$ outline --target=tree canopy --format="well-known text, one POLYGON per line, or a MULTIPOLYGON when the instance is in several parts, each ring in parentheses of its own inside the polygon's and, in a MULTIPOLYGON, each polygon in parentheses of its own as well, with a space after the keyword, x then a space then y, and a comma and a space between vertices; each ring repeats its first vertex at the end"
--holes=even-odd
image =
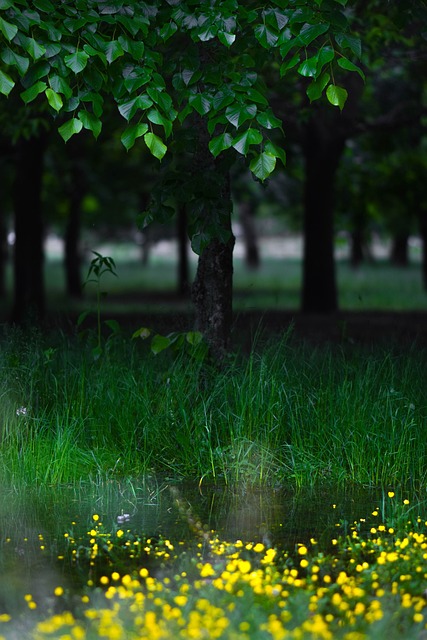
POLYGON ((194 112, 206 121, 209 132, 209 148, 214 157, 231 148, 238 154, 249 157, 251 171, 261 180, 268 178, 278 159, 285 163, 285 151, 272 138, 271 131, 283 125, 271 110, 261 71, 268 64, 275 70, 277 82, 294 71, 308 79, 307 93, 311 102, 325 94, 330 103, 342 109, 348 94, 338 79, 342 70, 363 73, 355 64, 361 55, 361 40, 350 28, 352 11, 347 0, 277 0, 264 3, 230 0, 129 2, 125 0, 85 0, 52 2, 48 0, 0 0, 0 92, 5 96, 18 91, 24 104, 48 109, 58 122, 59 133, 65 141, 84 129, 90 130, 97 139, 102 129, 105 99, 113 101, 124 120, 121 142, 129 150, 140 137, 156 159, 162 159, 166 153, 172 132, 194 112))

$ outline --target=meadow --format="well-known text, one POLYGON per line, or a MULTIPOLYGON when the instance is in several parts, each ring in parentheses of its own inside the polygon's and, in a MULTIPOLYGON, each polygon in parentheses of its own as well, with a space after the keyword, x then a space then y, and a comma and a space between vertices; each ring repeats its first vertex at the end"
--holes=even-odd
MULTIPOLYGON (((249 353, 236 344, 220 370, 209 365, 196 345, 183 334, 178 347, 153 354, 151 338, 131 337, 137 326, 104 325, 101 337, 92 321, 77 327, 74 319, 85 308, 97 312, 95 295, 87 288, 84 300, 70 306, 63 296, 60 263, 53 259, 47 263, 50 309, 70 313, 69 320, 44 334, 35 328, 2 328, 0 362, 1 423, 0 476, 3 492, 1 508, 0 565, 9 587, 0 589, 0 638, 37 640, 210 638, 243 639, 328 639, 426 638, 427 629, 426 595, 427 519, 425 497, 427 479, 426 398, 427 353, 423 344, 386 341, 359 344, 345 337, 324 344, 296 339, 291 323, 276 333, 255 332, 249 353), (235 532, 212 528, 214 502, 200 514, 205 491, 237 496, 227 509, 242 513, 235 532), (128 512, 142 490, 144 506, 160 503, 166 486, 172 497, 168 527, 164 519, 133 522, 128 512), (253 507, 252 497, 260 491, 283 502, 272 533, 263 530, 267 515, 253 507), (366 493, 363 513, 352 506, 340 509, 340 496, 351 491, 366 493), (26 519, 35 504, 46 506, 43 518, 26 519), (299 515, 306 527, 298 527, 292 500, 300 493, 299 515), (190 484, 196 495, 189 503, 181 488, 190 484), (258 523, 249 527, 248 508, 258 523), (115 494, 109 503, 102 498, 103 492, 115 494), (68 519, 76 504, 78 514, 68 519)), ((118 278, 106 277, 101 309, 103 322, 124 308, 144 326, 154 312, 189 311, 189 301, 173 301, 174 272, 167 260, 154 258, 146 270, 118 255, 118 278), (149 293, 154 281, 164 292, 158 300, 149 293), (145 286, 149 297, 135 294, 145 286)), ((425 310, 425 300, 417 263, 402 271, 378 263, 353 272, 344 261, 337 266, 342 303, 347 309, 425 310)), ((236 309, 296 309, 301 263, 266 260, 259 272, 250 274, 236 261, 236 309)))
MULTIPOLYGON (((371 513, 345 527, 337 520, 335 535, 323 546, 313 537, 299 542, 291 549, 270 546, 259 541, 223 540, 197 522, 193 522, 194 538, 191 542, 160 537, 150 538, 127 527, 124 516, 113 528, 105 527, 98 512, 83 524, 74 522, 52 549, 42 535, 38 535, 38 553, 46 564, 64 569, 51 582, 45 593, 25 592, 11 610, 0 613, 0 638, 7 640, 78 640, 102 638, 113 640, 217 638, 246 640, 253 639, 377 640, 381 638, 414 640, 424 638, 427 627, 426 577, 427 524, 407 499, 391 490, 384 495, 383 508, 376 506, 371 513)), ((3 556, 16 555, 15 545, 25 546, 25 541, 7 536, 3 542, 3 556)))

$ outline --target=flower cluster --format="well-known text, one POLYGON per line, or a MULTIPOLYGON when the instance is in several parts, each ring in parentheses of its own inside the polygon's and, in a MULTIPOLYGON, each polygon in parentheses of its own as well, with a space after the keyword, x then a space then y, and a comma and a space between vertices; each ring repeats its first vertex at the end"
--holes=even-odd
MULTIPOLYGON (((129 530, 104 531, 99 517, 95 514, 93 525, 83 537, 68 535, 69 554, 76 564, 84 560, 89 568, 86 584, 78 604, 62 586, 53 588, 54 599, 62 603, 62 613, 54 613, 35 619, 28 637, 33 639, 90 640, 101 638, 108 640, 148 640, 222 638, 233 640, 271 639, 276 640, 359 640, 390 637, 423 638, 427 628, 426 582, 427 578, 427 523, 419 518, 397 533, 394 527, 379 521, 379 509, 374 509, 369 523, 363 519, 353 523, 349 533, 331 541, 330 551, 326 552, 313 538, 285 552, 260 543, 226 542, 211 534, 190 551, 188 546, 163 539, 143 540, 129 530), (128 553, 128 571, 119 571, 114 564, 114 549, 122 561, 128 553), (142 556, 149 561, 141 565, 142 556)), ((2 638, 12 637, 13 620, 3 614, 0 618, 0 634, 2 638)), ((27 596, 27 615, 40 615, 36 597, 27 596)))

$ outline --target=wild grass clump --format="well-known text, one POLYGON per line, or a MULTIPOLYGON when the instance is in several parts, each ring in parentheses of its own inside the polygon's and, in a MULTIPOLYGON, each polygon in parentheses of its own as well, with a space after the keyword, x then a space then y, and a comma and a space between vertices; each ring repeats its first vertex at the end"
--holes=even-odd
POLYGON ((255 348, 249 356, 233 356, 221 370, 212 370, 186 353, 151 355, 146 344, 119 336, 105 346, 101 356, 95 360, 90 346, 64 337, 49 338, 10 330, 3 337, 0 360, 2 411, 0 424, 1 446, 1 481, 6 484, 40 486, 104 478, 135 477, 148 472, 205 482, 277 486, 288 484, 307 486, 322 482, 338 485, 353 483, 371 486, 403 485, 424 486, 427 478, 426 402, 426 352, 415 347, 403 353, 395 347, 367 349, 349 345, 317 347, 293 343, 290 336, 255 348))
MULTIPOLYGON (((22 597, 21 611, 3 611, 0 615, 0 634, 4 640, 98 639, 116 640, 218 638, 228 640, 269 639, 366 640, 382 638, 415 640, 425 636, 427 624, 425 549, 427 545, 427 523, 418 511, 410 513, 407 501, 398 500, 391 490, 385 497, 387 512, 391 520, 384 519, 378 506, 367 517, 353 522, 347 535, 338 521, 335 535, 325 547, 313 538, 300 541, 291 549, 282 549, 254 541, 219 539, 215 533, 201 528, 193 546, 165 538, 150 539, 120 524, 109 530, 96 512, 84 530, 67 532, 55 550, 57 564, 63 566, 63 580, 52 583, 45 594, 27 593, 22 597), (78 573, 80 584, 69 578, 78 573)), ((46 558, 50 551, 41 537, 40 554, 46 558)), ((8 539, 6 544, 11 548, 18 541, 8 539)))

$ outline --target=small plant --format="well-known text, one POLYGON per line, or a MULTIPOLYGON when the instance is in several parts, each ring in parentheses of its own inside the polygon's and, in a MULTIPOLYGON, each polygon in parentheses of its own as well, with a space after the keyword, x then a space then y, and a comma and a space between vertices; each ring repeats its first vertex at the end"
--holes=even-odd
POLYGON ((153 354, 156 355, 167 349, 171 349, 176 353, 186 354, 200 362, 204 360, 208 352, 208 347, 201 333, 197 331, 179 332, 173 332, 165 336, 155 333, 150 329, 146 327, 141 327, 132 334, 133 339, 139 338, 144 340, 151 337, 151 342, 150 347, 153 354))
MULTIPOLYGON (((101 281, 103 276, 107 273, 117 277, 115 261, 111 257, 103 256, 96 251, 92 251, 95 257, 90 264, 87 277, 84 286, 90 283, 96 284, 96 313, 97 325, 96 334, 97 338, 96 345, 92 350, 94 358, 98 359, 102 353, 101 311, 101 299, 107 295, 107 292, 101 289, 101 281)), ((105 324, 109 327, 112 332, 112 336, 117 336, 120 332, 119 324, 114 320, 106 320, 105 324)), ((91 312, 91 310, 86 310, 80 314, 76 325, 80 327, 83 322, 91 312)))

